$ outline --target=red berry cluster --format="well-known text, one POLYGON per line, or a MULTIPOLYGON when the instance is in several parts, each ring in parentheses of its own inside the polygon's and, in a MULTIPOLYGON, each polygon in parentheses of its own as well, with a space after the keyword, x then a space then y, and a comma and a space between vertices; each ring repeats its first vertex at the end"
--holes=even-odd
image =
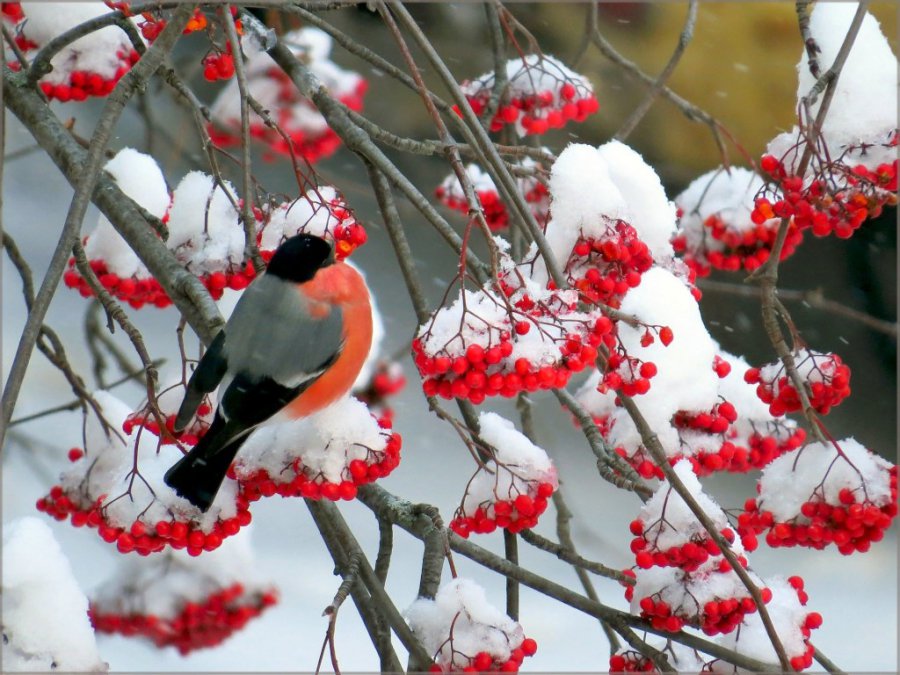
MULTIPOLYGON (((794 656, 790 658, 790 665, 796 672, 812 666, 815 648, 808 641, 811 635, 811 631, 820 627, 823 622, 822 616, 817 612, 810 612, 805 616, 804 621, 800 628, 806 647, 803 654, 794 656)), ((808 600, 808 596, 804 589, 804 580, 798 576, 791 576, 787 580, 790 585, 796 591, 800 605, 805 606, 808 600)))
POLYGON ((209 595, 201 601, 184 603, 174 616, 168 617, 137 613, 121 614, 103 611, 92 605, 89 611, 92 624, 97 632, 146 637, 158 647, 175 646, 181 655, 185 655, 197 649, 216 646, 245 626, 247 622, 258 616, 267 608, 277 603, 277 594, 273 591, 246 593, 242 584, 235 583, 209 595))
MULTIPOLYGON (((587 87, 579 86, 571 82, 563 82, 556 91, 546 90, 529 94, 522 93, 511 98, 508 105, 501 105, 491 122, 490 131, 495 132, 499 131, 506 125, 520 124, 525 135, 542 135, 553 129, 563 128, 569 121, 582 122, 599 110, 599 104, 595 96, 587 87)), ((467 100, 475 115, 481 115, 487 105, 491 93, 489 88, 480 88, 473 94, 467 94, 467 100)), ((454 106, 454 110, 461 116, 458 106, 454 106)))
MULTIPOLYGON (((686 235, 682 234, 677 235, 672 242, 675 252, 683 254, 683 260, 700 276, 708 276, 712 268, 727 271, 754 271, 767 261, 774 246, 780 223, 777 219, 755 222, 751 228, 739 228, 727 222, 719 215, 714 214, 707 217, 702 223, 705 230, 716 244, 709 242, 704 238, 699 250, 688 250, 686 235)), ((791 222, 780 255, 780 261, 792 255, 803 239, 802 231, 791 222)))
POLYGON ((705 432, 711 434, 723 434, 728 430, 729 426, 737 420, 737 412, 735 408, 730 402, 724 400, 714 405, 710 411, 697 412, 679 411, 675 414, 672 422, 675 427, 681 429, 687 429, 705 432))
MULTIPOLYGON (((304 108, 318 115, 311 101, 301 96, 289 78, 279 68, 272 68, 265 72, 265 77, 280 86, 279 106, 270 111, 271 116, 284 135, 277 130, 268 127, 257 117, 251 117, 250 135, 266 145, 269 151, 264 157, 268 162, 277 156, 290 157, 296 155, 311 163, 333 154, 341 145, 340 137, 327 125, 314 129, 299 120, 308 116, 297 114, 296 108, 304 108)), ((213 144, 223 148, 240 146, 240 120, 221 120, 221 128, 208 124, 207 129, 213 144)), ((337 97, 339 101, 354 111, 361 112, 368 83, 361 79, 354 91, 337 97)))
MULTIPOLYGON (((121 277, 109 271, 106 262, 100 258, 88 261, 100 283, 111 295, 137 309, 147 305, 163 308, 170 306, 172 302, 166 292, 155 278, 121 277)), ((221 299, 225 289, 244 290, 255 277, 256 273, 251 261, 240 267, 235 267, 230 272, 218 272, 201 275, 199 279, 215 300, 221 299)), ((75 261, 72 257, 62 279, 66 286, 77 290, 84 297, 91 297, 94 291, 75 267, 75 261)))
POLYGON ((822 500, 820 495, 816 494, 802 504, 799 515, 787 522, 776 522, 773 514, 755 499, 748 499, 745 505, 745 511, 738 516, 738 530, 751 536, 767 530, 765 538, 768 545, 772 547, 804 546, 816 549, 822 549, 833 543, 843 555, 868 551, 872 542, 880 541, 897 513, 897 466, 890 468, 891 501, 880 507, 872 503, 858 490, 844 488, 838 493, 839 504, 831 504, 822 500))
POLYGON ((657 672, 654 663, 648 658, 633 650, 627 650, 611 656, 609 662, 609 673, 637 672, 652 673, 657 672))
POLYGON ((608 355, 605 372, 598 387, 598 391, 602 393, 608 390, 614 390, 631 397, 647 393, 651 386, 650 381, 658 372, 656 365, 651 361, 642 361, 635 357, 630 357, 622 351, 615 351, 608 355))
POLYGON ((515 673, 519 671, 524 658, 533 656, 536 652, 538 647, 537 642, 531 638, 525 638, 518 647, 511 650, 509 658, 505 661, 501 661, 487 652, 479 652, 471 657, 466 657, 469 664, 461 668, 456 665, 456 659, 461 657, 455 653, 453 663, 442 665, 435 663, 429 668, 429 672, 436 673, 450 672, 455 673, 460 672, 464 673, 497 672, 515 673))
MULTIPOLYGON (((491 231, 496 232, 505 229, 509 223, 509 215, 505 205, 494 188, 489 190, 475 190, 484 212, 485 219, 491 231)), ((467 215, 469 211, 468 203, 464 196, 457 195, 451 190, 447 190, 443 185, 439 185, 434 192, 437 199, 450 208, 467 215)))
POLYGON ((359 247, 367 242, 367 232, 354 218, 341 201, 340 204, 333 204, 332 213, 342 222, 334 228, 333 234, 335 242, 335 260, 341 261, 350 255, 359 247))
POLYGON ((849 167, 840 160, 819 169, 818 174, 807 184, 801 176, 793 175, 783 162, 771 155, 764 155, 759 165, 782 196, 773 202, 766 197, 758 197, 751 217, 754 223, 761 223, 772 218, 792 217, 796 228, 801 231, 810 229, 815 236, 822 237, 833 233, 840 238, 849 238, 866 219, 880 214, 884 205, 895 205, 897 201, 897 160, 889 164, 881 164, 872 171, 863 165, 849 167))
POLYGON ((392 427, 394 411, 388 404, 388 399, 399 393, 406 386, 406 380, 399 363, 393 363, 381 362, 378 366, 367 384, 360 390, 354 391, 354 396, 367 405, 371 413, 376 416, 380 427, 387 428, 392 427))
MULTIPOLYGON (((814 352, 810 350, 802 349, 794 352, 793 356, 798 372, 807 384, 810 403, 815 410, 821 414, 827 414, 831 408, 841 403, 850 393, 849 381, 851 373, 850 369, 837 354, 814 352)), ((765 403, 769 404, 769 411, 775 417, 801 410, 801 401, 798 393, 780 362, 758 368, 749 368, 743 377, 748 384, 757 384, 757 395, 765 403)))
POLYGON ((433 354, 427 354, 423 346, 423 337, 417 337, 412 344, 414 361, 423 379, 423 389, 426 396, 439 396, 443 398, 465 398, 476 404, 482 403, 487 396, 499 395, 510 398, 522 391, 533 392, 539 390, 565 387, 571 375, 593 364, 597 354, 597 348, 613 324, 602 316, 594 324, 584 338, 577 332, 570 333, 559 345, 560 360, 554 365, 535 363, 523 357, 510 361, 514 349, 512 332, 521 335, 527 334, 531 328, 530 321, 517 321, 512 330, 500 330, 498 342, 485 347, 477 343, 469 344, 462 353, 455 354, 444 348, 433 354))
POLYGON ((73 71, 66 82, 54 84, 46 81, 40 83, 41 91, 50 99, 55 99, 61 102, 76 101, 83 101, 90 97, 102 97, 108 95, 114 88, 121 77, 139 60, 140 56, 135 50, 118 52, 120 65, 112 77, 106 78, 96 73, 85 71, 73 71))
POLYGON ((650 596, 642 598, 639 602, 640 610, 640 617, 649 619, 654 629, 672 632, 678 632, 683 628, 686 622, 682 617, 673 614, 673 609, 663 600, 650 596))
MULTIPOLYGON (((630 532, 636 536, 631 543, 631 549, 635 556, 636 563, 641 569, 648 569, 653 566, 662 567, 677 567, 687 572, 695 571, 712 557, 721 555, 721 551, 712 539, 705 535, 696 535, 682 545, 660 550, 657 545, 658 534, 664 528, 661 520, 658 525, 647 528, 641 519, 635 519, 630 524, 630 532), (657 528, 656 537, 648 532, 657 528)), ((725 528, 720 532, 727 541, 733 542, 735 538, 734 531, 729 528, 725 528)))
POLYGON ((300 459, 295 460, 288 469, 273 477, 264 469, 259 469, 248 475, 237 476, 233 466, 229 469, 228 476, 237 480, 240 486, 240 495, 249 502, 256 501, 263 497, 270 497, 277 494, 283 497, 301 497, 309 499, 352 500, 356 498, 358 486, 370 483, 391 473, 399 464, 402 439, 398 433, 393 432, 389 435, 385 448, 380 451, 369 450, 367 460, 355 459, 349 462, 343 473, 344 480, 339 483, 327 481, 321 474, 310 475, 309 470, 304 467, 300 459))
POLYGON ((36 506, 38 511, 44 512, 59 521, 70 519, 74 527, 86 526, 98 529, 98 534, 108 543, 115 543, 120 553, 136 552, 142 556, 161 551, 167 546, 176 549, 186 549, 190 555, 196 556, 205 551, 212 551, 220 546, 224 538, 236 534, 240 528, 249 524, 251 519, 247 501, 238 497, 237 515, 232 518, 217 521, 211 531, 206 533, 195 527, 193 523, 175 518, 148 523, 138 518, 127 529, 110 523, 105 519, 104 496, 87 507, 80 506, 81 499, 65 493, 61 486, 55 485, 46 497, 38 499, 36 506))
POLYGON ((628 290, 639 285, 642 274, 652 267, 653 261, 647 245, 639 238, 634 228, 623 221, 616 221, 607 225, 607 230, 603 237, 580 237, 574 246, 566 265, 566 271, 571 285, 580 292, 586 301, 618 307, 628 290))
POLYGON ((529 481, 528 492, 519 494, 512 499, 500 499, 479 505, 471 515, 466 514, 460 506, 449 527, 461 537, 468 538, 471 533, 483 534, 492 532, 499 527, 515 534, 525 529, 533 528, 547 507, 548 500, 555 490, 555 486, 548 482, 529 481))
POLYGON ((139 410, 128 416, 121 426, 124 433, 130 436, 134 431, 135 427, 142 427, 160 438, 160 444, 172 444, 177 441, 193 447, 207 431, 210 423, 202 419, 212 412, 211 406, 206 399, 198 408, 191 425, 178 433, 174 429, 176 414, 162 415, 167 433, 162 435, 157 418, 145 410, 139 410))
POLYGON ((771 427, 771 435, 755 432, 746 439, 747 447, 742 446, 739 438, 724 441, 716 452, 706 451, 698 452, 692 459, 697 473, 702 476, 723 470, 736 473, 745 473, 752 469, 760 469, 766 466, 775 458, 800 447, 806 435, 804 429, 789 427, 772 422, 766 426, 771 427))
POLYGON ((229 45, 226 53, 213 53, 206 56, 202 61, 204 78, 208 81, 213 82, 220 80, 228 80, 234 75, 235 69, 233 56, 229 45))

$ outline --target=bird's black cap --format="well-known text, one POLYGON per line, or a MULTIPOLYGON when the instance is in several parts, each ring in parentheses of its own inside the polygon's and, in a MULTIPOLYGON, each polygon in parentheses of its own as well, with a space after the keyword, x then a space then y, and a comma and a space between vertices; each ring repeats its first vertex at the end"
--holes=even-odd
POLYGON ((309 234, 299 234, 284 241, 275 252, 267 267, 267 274, 288 281, 300 283, 311 280, 318 270, 334 263, 334 258, 332 245, 320 237, 309 234))

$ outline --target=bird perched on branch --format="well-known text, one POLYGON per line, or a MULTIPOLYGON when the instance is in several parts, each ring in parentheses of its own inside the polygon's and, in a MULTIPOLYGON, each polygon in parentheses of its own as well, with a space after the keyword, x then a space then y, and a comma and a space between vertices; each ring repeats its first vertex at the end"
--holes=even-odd
POLYGON ((368 288, 361 274, 347 263, 335 262, 332 245, 316 235, 300 234, 286 240, 275 252, 267 268, 244 292, 223 330, 219 332, 193 372, 175 422, 175 431, 183 430, 191 420, 205 395, 220 386, 219 403, 211 426, 195 447, 165 473, 165 482, 181 496, 205 512, 212 503, 236 453, 254 428, 267 421, 284 422, 306 417, 330 405, 349 392, 368 355, 372 340, 372 313, 368 288))

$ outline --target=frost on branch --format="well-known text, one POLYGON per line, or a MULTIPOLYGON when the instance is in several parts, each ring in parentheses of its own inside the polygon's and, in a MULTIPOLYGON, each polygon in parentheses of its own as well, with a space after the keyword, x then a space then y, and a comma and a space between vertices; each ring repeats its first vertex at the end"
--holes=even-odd
MULTIPOLYGON (((636 536, 631 549, 636 552, 636 585, 626 593, 631 599, 632 612, 650 619, 656 629, 677 632, 685 625, 699 627, 708 635, 731 632, 740 624, 745 614, 756 612, 757 607, 743 584, 687 505, 668 483, 663 482, 642 509, 639 518, 632 522, 631 530, 636 536)), ((705 494, 688 461, 679 461, 673 468, 680 479, 721 533, 742 566, 747 567, 743 544, 730 527, 724 511, 705 494)), ((761 580, 747 570, 757 586, 762 586, 761 580)), ((763 588, 763 600, 767 602, 772 594, 763 588)))
POLYGON ((37 508, 58 520, 70 519, 74 526, 96 528, 100 536, 123 553, 134 552, 144 556, 161 551, 167 546, 177 549, 186 548, 189 554, 195 555, 218 548, 224 538, 234 535, 252 519, 234 481, 226 480, 206 514, 177 495, 164 482, 163 475, 183 454, 177 445, 165 444, 150 430, 129 420, 132 412, 128 406, 106 392, 98 391, 93 395, 110 426, 105 428, 92 412, 85 424, 85 449, 73 448, 68 455, 73 465, 61 475, 60 483, 52 488, 48 496, 38 500, 37 508), (119 430, 130 426, 132 432, 129 436, 119 430))
POLYGON ((90 612, 92 622, 98 632, 146 638, 158 647, 175 646, 183 656, 196 649, 216 646, 277 601, 277 593, 271 585, 259 579, 248 536, 243 534, 226 542, 221 549, 197 559, 179 551, 172 551, 147 559, 130 559, 120 566, 117 574, 101 586, 91 601, 90 612))
MULTIPOLYGON (((469 164, 464 168, 484 211, 486 221, 490 229, 495 232, 506 229, 509 224, 509 213, 490 175, 482 170, 475 164, 469 164)), ((549 194, 547 188, 536 176, 516 177, 516 186, 527 203, 531 204, 531 211, 539 225, 543 228, 547 223, 549 216, 549 194)), ((455 173, 450 173, 435 190, 437 198, 448 207, 464 214, 468 214, 469 206, 463 189, 455 173)), ((536 170, 539 166, 533 159, 526 157, 518 165, 525 169, 536 170)))
MULTIPOLYGON (((245 67, 247 75, 249 93, 270 115, 274 123, 280 127, 286 138, 270 127, 251 110, 250 134, 265 144, 271 153, 289 156, 293 152, 311 162, 333 154, 340 145, 340 140, 311 101, 302 95, 290 79, 275 63, 267 53, 261 51, 249 56, 245 67)), ((280 39, 326 88, 331 96, 355 111, 362 110, 362 100, 367 88, 367 82, 357 73, 340 68, 329 58, 332 45, 331 37, 317 28, 307 27, 285 34, 280 39)), ((208 128, 214 143, 224 147, 239 145, 241 141, 241 100, 236 78, 232 78, 215 100, 210 110, 213 123, 208 128)))
POLYGON ((546 509, 550 497, 558 485, 556 471, 547 453, 514 428, 513 423, 494 413, 482 413, 479 417, 479 437, 496 450, 494 456, 480 467, 467 486, 463 501, 449 527, 460 535, 467 538, 471 532, 488 533, 499 527, 515 533, 535 526, 539 517, 546 509))
POLYGON ((747 501, 744 512, 738 518, 739 531, 753 533, 767 531, 766 542, 773 547, 798 545, 821 549, 833 543, 843 555, 867 551, 872 542, 880 541, 897 512, 897 467, 868 450, 853 438, 835 442, 813 443, 776 459, 764 469, 757 487, 759 497, 747 501))
MULTIPOLYGON (((757 199, 753 216, 757 222, 774 217, 793 217, 794 226, 800 230, 811 229, 815 236, 833 234, 846 239, 867 219, 879 215, 884 204, 897 204, 897 61, 875 18, 867 13, 839 76, 834 94, 815 147, 810 148, 800 127, 774 137, 759 165, 770 181, 766 194, 757 199), (799 175, 801 158, 808 152, 810 159, 803 175, 799 175)), ((822 2, 815 5, 810 18, 810 33, 821 51, 818 58, 823 73, 833 64, 850 26, 857 7, 851 4, 822 2)), ((805 53, 799 63, 798 106, 803 127, 812 127, 823 98, 822 94, 806 113, 804 102, 815 82, 808 70, 805 53)))
POLYGON ((484 590, 472 581, 462 578, 457 578, 441 587, 434 599, 419 598, 406 611, 406 617, 413 632, 433 658, 432 672, 461 672, 471 669, 480 672, 496 671, 517 672, 524 658, 534 655, 538 644, 532 639, 526 638, 519 624, 488 603, 484 590))
POLYGON ((100 656, 88 617, 88 602, 74 578, 70 564, 47 526, 40 520, 30 517, 14 521, 3 526, 2 583, 2 661, 4 671, 106 672, 109 668, 100 656))
MULTIPOLYGON (((812 665, 814 648, 809 641, 811 630, 818 628, 822 623, 822 616, 817 612, 809 612, 805 607, 807 600, 803 579, 795 576, 787 579, 775 577, 766 580, 766 587, 772 595, 765 607, 794 670, 802 670, 812 665)), ((720 644, 741 654, 769 664, 778 665, 778 658, 761 620, 758 615, 748 615, 743 620, 738 630, 722 638, 720 644)), ((714 673, 731 674, 736 673, 733 665, 714 659, 707 670, 714 673)))
MULTIPOLYGON (((678 231, 673 242, 674 249, 682 254, 684 261, 700 276, 707 276, 712 268, 727 271, 754 270, 767 260, 773 248, 781 220, 773 217, 756 223, 751 217, 756 195, 765 185, 757 173, 741 168, 726 169, 721 167, 698 177, 674 200, 679 210, 678 231)), ((792 225, 789 230, 781 252, 781 261, 790 256, 802 241, 802 232, 792 225)))
MULTIPOLYGON (((590 82, 587 78, 572 71, 555 58, 545 55, 532 54, 508 61, 506 65, 507 86, 499 108, 491 122, 490 131, 498 131, 506 125, 513 125, 519 136, 543 134, 553 128, 562 128, 570 120, 581 122, 600 108, 590 82)), ((494 85, 494 71, 461 83, 461 88, 475 114, 480 115, 487 105, 494 85)))
MULTIPOLYGON (((52 70, 40 79, 40 87, 48 98, 62 101, 82 101, 91 96, 103 97, 110 93, 118 81, 139 58, 125 32, 116 26, 107 26, 72 41, 57 52, 51 60, 52 70)), ((13 26, 17 45, 31 59, 50 41, 68 30, 85 22, 108 13, 109 9, 100 2, 26 2, 22 3, 4 3, 2 19, 13 26)), ((7 56, 7 62, 13 71, 22 67, 11 52, 7 56)))
POLYGON ((317 413, 299 420, 265 425, 252 433, 241 449, 229 473, 239 481, 242 496, 250 501, 279 494, 284 497, 297 496, 314 499, 351 500, 356 497, 357 487, 388 475, 400 462, 401 436, 389 428, 382 428, 364 404, 355 398, 348 396, 317 413))

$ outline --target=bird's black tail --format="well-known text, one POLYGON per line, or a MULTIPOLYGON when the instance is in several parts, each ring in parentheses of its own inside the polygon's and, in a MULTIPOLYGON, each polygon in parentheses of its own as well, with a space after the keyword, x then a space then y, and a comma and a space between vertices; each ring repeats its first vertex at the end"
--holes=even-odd
POLYGON ((217 414, 209 429, 194 448, 167 471, 163 479, 178 495, 186 499, 205 513, 208 510, 221 486, 229 467, 237 452, 246 439, 248 434, 236 430, 232 424, 225 421, 217 414))

